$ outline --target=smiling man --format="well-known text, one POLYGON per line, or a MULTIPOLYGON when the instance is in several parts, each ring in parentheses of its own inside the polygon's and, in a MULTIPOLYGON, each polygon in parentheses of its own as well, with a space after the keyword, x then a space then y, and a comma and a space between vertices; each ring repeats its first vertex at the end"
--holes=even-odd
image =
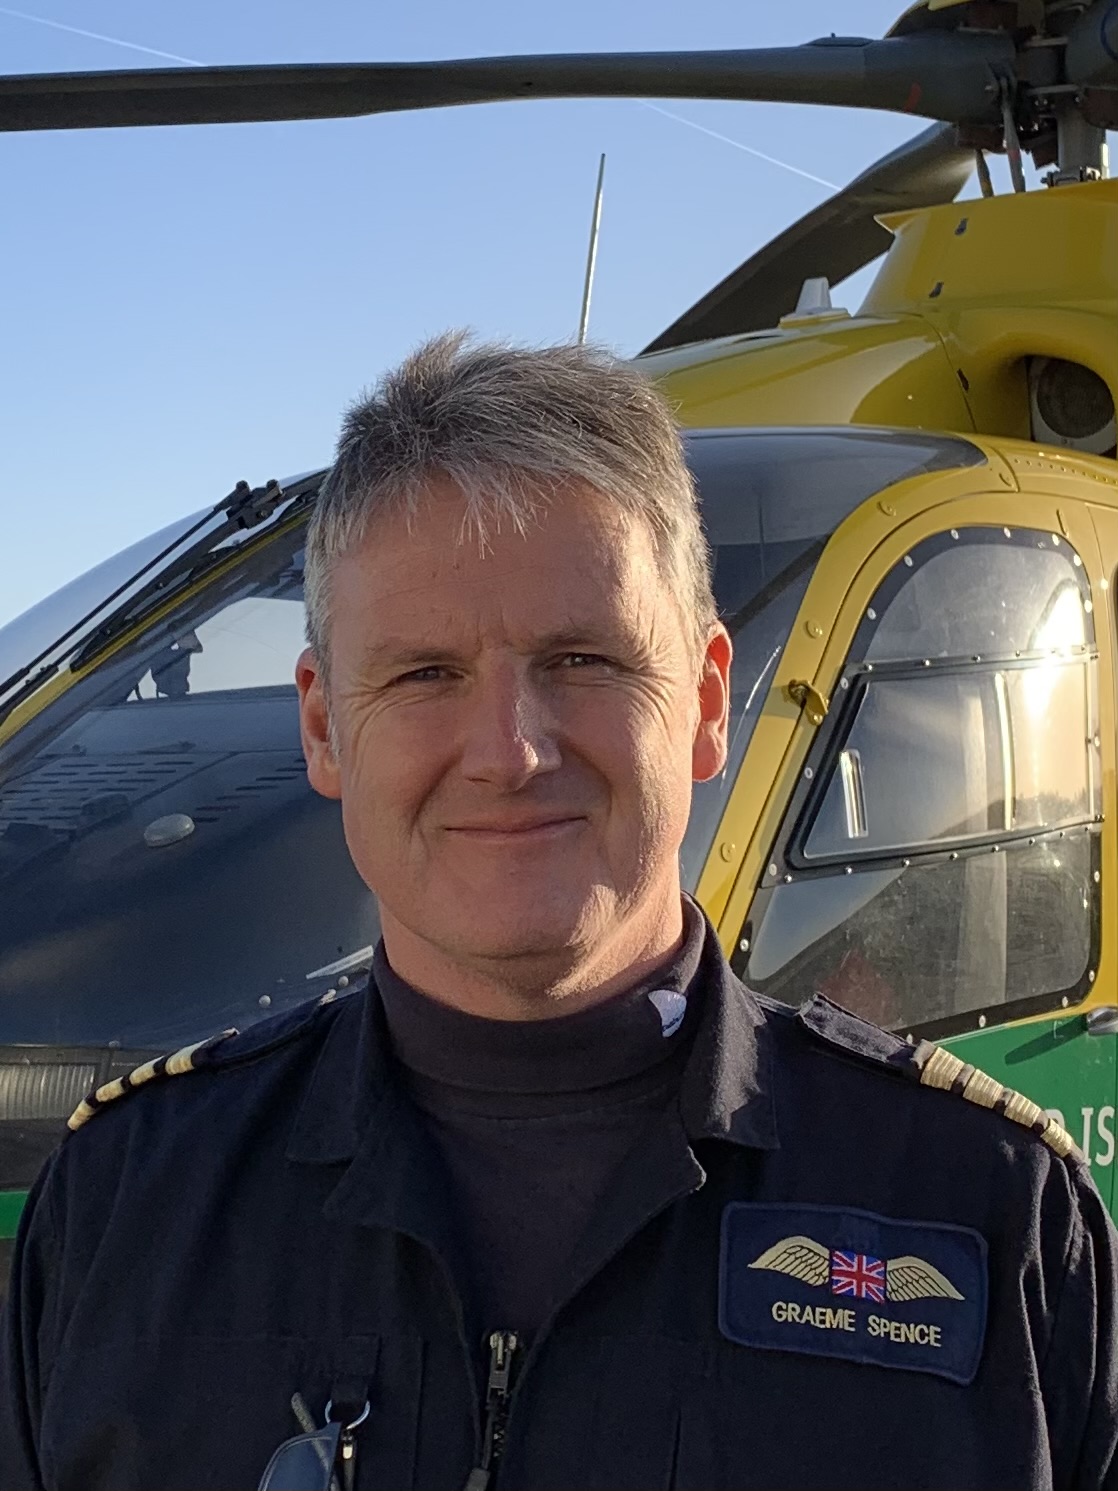
POLYGON ((518 1021, 571 1012, 601 1000, 662 964, 679 947, 683 927, 676 855, 686 825, 692 779, 711 777, 724 765, 730 644, 706 597, 700 633, 675 597, 707 578, 696 534, 668 545, 662 560, 651 527, 607 504, 587 480, 555 471, 524 516, 487 511, 483 490, 469 507, 451 476, 427 477, 418 514, 391 512, 378 518, 367 540, 336 557, 326 594, 315 603, 347 619, 299 663, 305 746, 314 787, 342 801, 347 841, 360 874, 379 891, 385 944, 410 983, 474 1014, 518 1021))
POLYGON ((1042 1113, 932 1046, 908 1046, 805 990, 800 1012, 762 1002, 734 978, 700 909, 681 895, 678 861, 693 785, 725 766, 730 642, 716 615, 696 498, 669 410, 633 370, 587 349, 472 347, 451 336, 424 347, 349 413, 307 543, 308 647, 297 667, 303 741, 312 786, 339 802, 353 862, 379 901, 383 933, 368 986, 156 1063, 83 1104, 25 1211, 7 1315, 0 1386, 0 1485, 7 1491, 325 1491, 334 1473, 346 1491, 639 1488, 1110 1488, 1118 1486, 1114 1232, 1070 1139, 1042 1113))

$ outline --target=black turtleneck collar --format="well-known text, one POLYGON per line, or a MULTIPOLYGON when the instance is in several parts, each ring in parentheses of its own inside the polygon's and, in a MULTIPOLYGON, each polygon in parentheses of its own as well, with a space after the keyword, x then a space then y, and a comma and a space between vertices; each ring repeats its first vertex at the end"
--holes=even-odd
POLYGON ((393 1048, 422 1104, 424 1097, 441 1088, 439 1107, 451 1096, 457 1105, 494 1111, 494 1106, 524 1110, 514 1099, 546 1098, 549 1111, 582 1105, 587 1094, 632 1096, 632 1082, 652 1076, 661 1081, 661 1069, 688 1048, 698 1011, 693 987, 703 948, 705 925, 697 906, 684 899, 684 944, 667 963, 627 990, 576 1014, 529 1021, 492 1020, 460 1011, 420 993, 396 975, 379 945, 372 974, 382 1001, 393 1048))

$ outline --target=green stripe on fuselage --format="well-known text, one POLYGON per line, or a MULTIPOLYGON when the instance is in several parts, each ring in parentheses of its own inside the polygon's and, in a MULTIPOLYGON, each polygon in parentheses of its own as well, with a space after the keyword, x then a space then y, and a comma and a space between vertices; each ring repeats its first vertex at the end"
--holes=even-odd
POLYGON ((10 1240, 16 1236, 19 1220, 28 1195, 27 1190, 0 1190, 0 1240, 10 1240))

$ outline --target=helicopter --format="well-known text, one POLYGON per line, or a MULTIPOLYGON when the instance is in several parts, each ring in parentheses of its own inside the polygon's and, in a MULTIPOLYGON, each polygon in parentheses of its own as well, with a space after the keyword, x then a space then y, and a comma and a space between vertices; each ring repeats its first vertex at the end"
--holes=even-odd
MULTIPOLYGON (((1106 129, 1118 126, 1118 6, 1111 0, 918 0, 882 40, 830 37, 801 46, 716 53, 599 54, 408 63, 166 69, 0 78, 0 129, 16 131, 339 117, 502 100, 594 96, 743 99, 878 108, 932 123, 761 249, 656 337, 635 359, 677 407, 710 541, 719 610, 734 639, 730 757, 723 778, 697 787, 680 859, 684 885, 706 909, 738 974, 761 992, 796 1004, 816 990, 904 1036, 939 1040, 1002 1084, 1021 1090, 1071 1129, 1113 1210, 1118 1085, 1118 655, 1113 591, 1118 564, 1118 183, 1106 178, 1106 129), (885 253, 858 312, 833 306, 829 287, 885 253), (1014 191, 995 196, 985 158, 1006 153, 1014 191), (1025 192, 1022 153, 1048 172, 1043 190, 1025 192), (983 196, 955 204, 973 169, 983 196)), ((303 644, 303 544, 326 466, 277 482, 247 483, 90 570, 0 630, 0 1247, 10 1248, 29 1183, 81 1098, 149 1057, 313 998, 342 998, 369 965, 379 930, 375 901, 350 864, 337 807, 309 790, 299 740, 293 663, 303 644)))

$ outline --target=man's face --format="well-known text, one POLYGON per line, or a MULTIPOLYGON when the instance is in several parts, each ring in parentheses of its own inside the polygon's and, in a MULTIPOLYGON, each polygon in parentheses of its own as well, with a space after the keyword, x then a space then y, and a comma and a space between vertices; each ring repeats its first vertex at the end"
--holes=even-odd
POLYGON ((655 917, 678 916, 678 852, 689 813, 691 781, 715 775, 724 764, 729 641, 721 632, 699 660, 671 588, 659 574, 647 526, 626 520, 591 488, 578 483, 561 490, 524 535, 501 530, 483 552, 473 537, 461 538, 464 504, 456 488, 434 485, 411 523, 393 513, 376 519, 363 545, 338 560, 333 571, 330 702, 337 746, 335 755, 326 726, 325 685, 309 652, 298 665, 304 739, 312 785, 342 802, 346 839, 357 869, 378 898, 390 957, 395 937, 451 966, 555 978, 611 945, 639 944, 655 917))

